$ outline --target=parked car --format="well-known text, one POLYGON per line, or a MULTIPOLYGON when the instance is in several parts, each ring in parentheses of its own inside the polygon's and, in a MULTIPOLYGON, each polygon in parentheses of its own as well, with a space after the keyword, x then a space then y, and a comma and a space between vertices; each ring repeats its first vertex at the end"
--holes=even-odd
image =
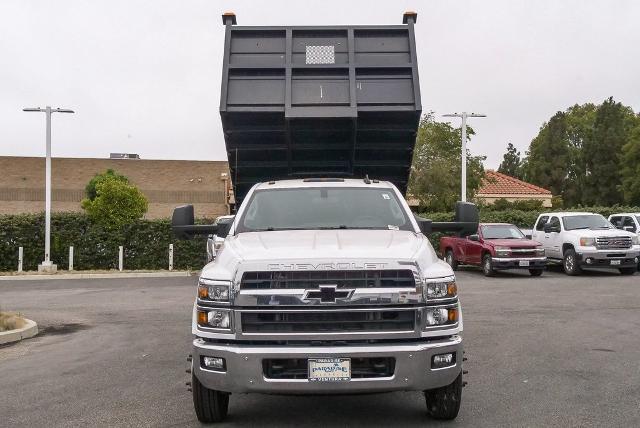
POLYGON ((543 244, 549 262, 562 263, 565 272, 569 275, 577 275, 581 273, 582 268, 616 268, 624 275, 632 275, 636 272, 640 253, 640 247, 637 234, 624 230, 618 230, 606 219, 600 214, 585 212, 557 212, 541 214, 538 218, 531 237, 543 244))
POLYGON ((625 230, 630 232, 635 233, 640 235, 640 213, 621 213, 610 215, 608 219, 617 229, 625 230))
POLYGON ((527 238, 518 227, 512 224, 502 223, 481 223, 478 228, 477 233, 466 237, 452 236, 440 238, 440 250, 448 264, 455 270, 459 264, 481 266, 485 276, 493 276, 497 270, 516 269, 528 269, 532 276, 540 276, 546 265, 545 251, 539 242, 527 238))
POLYGON ((224 234, 221 233, 208 235, 207 244, 206 246, 207 250, 207 263, 208 263, 214 260, 217 254, 222 247, 224 243, 224 237, 231 226, 235 217, 234 215, 226 215, 217 217, 214 224, 221 228, 218 230, 224 231, 224 234))

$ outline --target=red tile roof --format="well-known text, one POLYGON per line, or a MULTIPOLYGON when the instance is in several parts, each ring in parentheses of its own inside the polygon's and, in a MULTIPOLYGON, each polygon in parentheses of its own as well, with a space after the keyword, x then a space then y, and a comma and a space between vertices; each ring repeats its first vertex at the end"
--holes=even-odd
POLYGON ((480 188, 477 193, 479 195, 485 195, 489 194, 493 195, 502 194, 520 194, 543 195, 551 195, 551 192, 548 190, 523 181, 513 177, 491 170, 487 170, 485 173, 485 178, 480 188))

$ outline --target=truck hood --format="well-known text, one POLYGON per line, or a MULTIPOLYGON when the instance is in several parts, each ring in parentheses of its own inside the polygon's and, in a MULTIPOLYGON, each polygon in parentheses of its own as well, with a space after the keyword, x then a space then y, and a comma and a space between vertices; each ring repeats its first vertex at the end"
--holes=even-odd
POLYGON ((528 239, 485 239, 484 242, 495 246, 501 246, 513 248, 513 247, 522 248, 534 248, 542 244, 535 241, 528 239))
POLYGON ((411 259, 423 243, 423 237, 413 232, 390 230, 297 230, 293 231, 275 231, 242 233, 229 239, 225 242, 246 261, 258 260, 325 259, 380 259, 384 258, 405 259, 411 259))
POLYGON ((405 269, 413 265, 427 278, 440 278, 454 275, 450 266, 438 259, 427 238, 423 235, 409 231, 387 230, 298 230, 287 231, 249 232, 227 237, 222 249, 214 261, 205 266, 202 271, 202 276, 213 279, 230 280, 241 276, 243 271, 281 270, 382 269, 405 269))
POLYGON ((565 231, 577 237, 603 237, 626 236, 632 237, 636 235, 631 232, 613 228, 615 229, 580 229, 565 231))

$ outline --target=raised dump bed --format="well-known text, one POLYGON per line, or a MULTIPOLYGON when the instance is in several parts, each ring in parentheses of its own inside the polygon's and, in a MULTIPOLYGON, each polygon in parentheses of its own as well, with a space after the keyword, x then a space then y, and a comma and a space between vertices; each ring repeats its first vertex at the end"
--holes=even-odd
POLYGON ((405 13, 402 25, 372 26, 297 26, 288 27, 237 26, 235 14, 225 14, 222 19, 226 27, 220 110, 236 202, 240 202, 252 185, 260 181, 314 176, 321 177, 370 177, 394 182, 404 194, 406 190, 421 111, 420 93, 414 33, 415 13, 405 13))

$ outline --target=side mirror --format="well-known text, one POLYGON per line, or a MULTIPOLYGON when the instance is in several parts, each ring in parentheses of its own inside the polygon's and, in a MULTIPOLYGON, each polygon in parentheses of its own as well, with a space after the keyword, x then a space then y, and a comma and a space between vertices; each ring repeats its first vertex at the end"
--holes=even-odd
POLYGON ((532 234, 525 234, 525 238, 531 240, 532 238, 532 234))
POLYGON ((173 212, 171 225, 174 236, 179 239, 187 240, 198 234, 215 234, 218 228, 217 225, 194 225, 194 210, 193 205, 184 205, 175 208, 173 212))
POLYGON ((636 231, 634 226, 623 226, 622 229, 626 231, 633 232, 635 232, 636 231))
POLYGON ((431 231, 448 232, 457 232, 460 236, 464 236, 477 233, 479 224, 479 212, 477 206, 472 203, 460 201, 456 203, 455 212, 455 217, 453 222, 431 222, 431 231))
POLYGON ((478 234, 471 234, 473 235, 469 235, 468 238, 469 240, 478 242, 480 239, 478 234))
POLYGON ((431 234, 432 232, 432 221, 429 219, 425 219, 417 216, 415 217, 421 232, 425 235, 431 234))
POLYGON ((549 223, 546 223, 544 226, 544 232, 546 233, 559 232, 558 228, 556 227, 555 227, 549 223))

